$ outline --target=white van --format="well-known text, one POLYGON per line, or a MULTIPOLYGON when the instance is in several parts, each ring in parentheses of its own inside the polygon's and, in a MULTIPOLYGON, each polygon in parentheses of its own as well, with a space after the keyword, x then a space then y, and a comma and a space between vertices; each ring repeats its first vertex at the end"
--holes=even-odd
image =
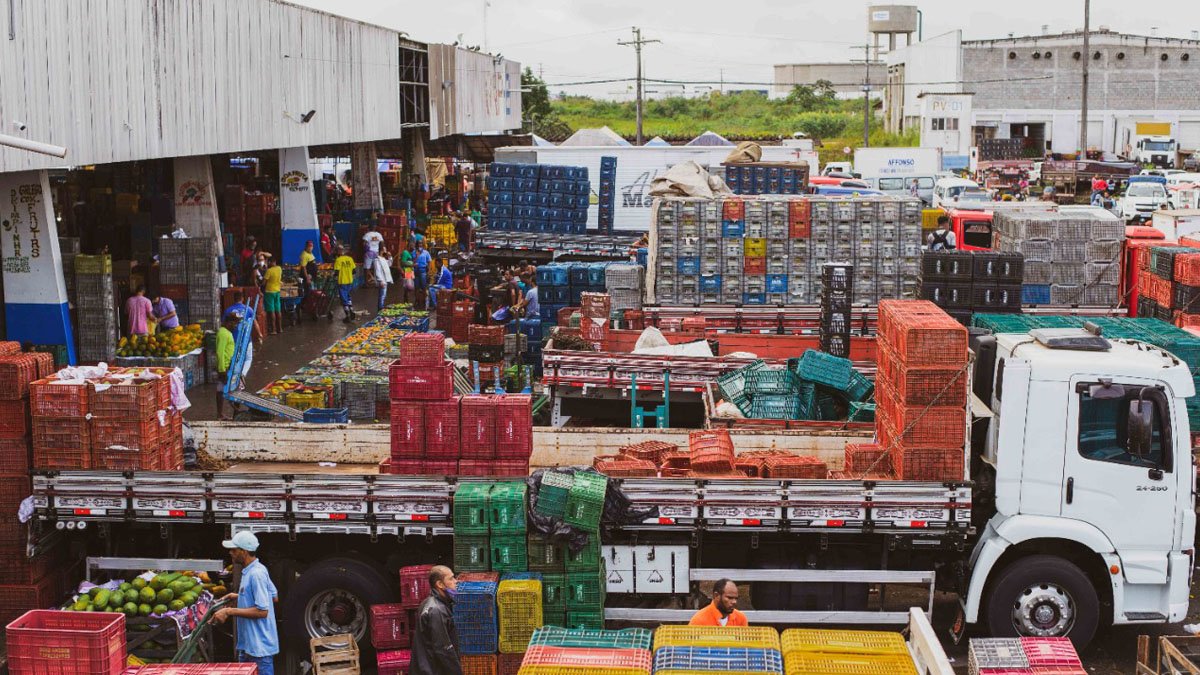
POLYGON ((955 206, 960 196, 965 192, 977 193, 982 188, 974 181, 961 178, 941 178, 934 184, 932 204, 933 208, 950 208, 955 206))
POLYGON ((911 182, 917 180, 918 196, 926 206, 932 204, 935 181, 934 176, 930 175, 910 176, 896 176, 867 179, 869 186, 886 194, 896 196, 910 196, 911 182))

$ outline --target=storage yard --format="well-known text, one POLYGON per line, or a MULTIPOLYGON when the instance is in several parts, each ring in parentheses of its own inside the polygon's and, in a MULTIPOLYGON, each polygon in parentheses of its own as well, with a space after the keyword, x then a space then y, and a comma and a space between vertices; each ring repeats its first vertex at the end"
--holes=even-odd
MULTIPOLYGON (((637 132, 632 143, 610 129, 581 129, 557 146, 537 134, 554 111, 542 76, 500 55, 478 47, 417 41, 406 32, 275 0, 109 3, 103 36, 84 29, 69 0, 12 0, 0 62, 38 63, 38 74, 0 80, 0 195, 11 195, 2 238, 4 314, 0 347, 0 668, 13 675, 351 675, 696 675, 706 673, 801 675, 1059 675, 1200 672, 1200 605, 1194 605, 1196 448, 1200 443, 1200 174, 1186 174, 1188 120, 1117 122, 1132 142, 1124 155, 1108 140, 1069 152, 1035 120, 997 126, 971 117, 969 91, 938 91, 911 120, 903 67, 948 37, 912 40, 915 6, 869 7, 876 59, 888 61, 888 89, 879 105, 864 88, 864 141, 835 155, 811 134, 730 142, 716 130, 682 141, 644 140, 641 47, 659 42, 635 33, 637 132), (181 72, 141 64, 190 62, 223 66, 202 74, 204 96, 242 103, 212 117, 181 72), (73 123, 57 111, 80 108, 70 78, 96 78, 93 117, 73 123), (920 134, 872 135, 871 125, 920 125, 920 134)), ((808 94, 833 110, 847 83, 799 84, 786 100, 801 109, 808 94)), ((958 35, 957 58, 982 58, 958 35)), ((1104 50, 1123 38, 1100 28, 1104 50)))

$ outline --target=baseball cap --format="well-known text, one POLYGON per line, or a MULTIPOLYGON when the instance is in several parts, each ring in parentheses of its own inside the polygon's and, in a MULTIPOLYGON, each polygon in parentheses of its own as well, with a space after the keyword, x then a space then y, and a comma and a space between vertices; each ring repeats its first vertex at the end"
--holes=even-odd
POLYGON ((259 542, 256 536, 252 533, 248 531, 239 531, 233 535, 231 539, 222 542, 224 548, 229 549, 239 548, 249 552, 255 552, 259 546, 259 542))

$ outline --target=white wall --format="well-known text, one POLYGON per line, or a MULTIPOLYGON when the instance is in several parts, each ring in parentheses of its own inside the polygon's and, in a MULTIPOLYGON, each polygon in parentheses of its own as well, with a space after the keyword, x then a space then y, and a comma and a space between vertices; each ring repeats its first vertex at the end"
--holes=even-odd
POLYGON ((961 156, 969 154, 972 143, 972 96, 968 94, 926 94, 919 99, 921 103, 921 117, 920 146, 927 148, 940 148, 944 156, 961 156), (931 125, 934 118, 958 120, 957 129, 947 130, 934 130, 931 125))
MULTIPOLYGON (((1131 132, 1138 121, 1171 122, 1177 135, 1182 126, 1200 125, 1200 111, 1111 110, 1101 109, 1089 109, 1088 145, 1110 153, 1123 154, 1125 130, 1131 132)), ((974 125, 983 120, 999 122, 1006 134, 1008 123, 1045 123, 1047 136, 1053 152, 1070 153, 1076 152, 1079 138, 1079 111, 1069 111, 1049 109, 1026 109, 994 110, 974 109, 974 125)))
POLYGON ((904 63, 904 82, 903 109, 905 117, 917 114, 921 107, 919 96, 924 93, 951 93, 964 91, 963 86, 957 82, 961 79, 961 31, 956 30, 929 38, 919 43, 895 50, 887 55, 888 65, 904 63))
POLYGON ((16 39, 8 40, 7 1, 0 12, 0 115, 4 132, 67 147, 65 160, 0 147, 0 172, 39 168, 398 138, 401 124, 398 75, 398 32, 272 0, 13 0, 16 39), (284 116, 298 118, 311 109, 317 114, 305 125, 284 116), (10 121, 25 121, 27 131, 16 131, 10 121))
POLYGON ((521 125, 521 67, 519 63, 448 45, 429 45, 429 78, 433 116, 431 120, 431 138, 460 134, 497 132, 519 129, 521 125))

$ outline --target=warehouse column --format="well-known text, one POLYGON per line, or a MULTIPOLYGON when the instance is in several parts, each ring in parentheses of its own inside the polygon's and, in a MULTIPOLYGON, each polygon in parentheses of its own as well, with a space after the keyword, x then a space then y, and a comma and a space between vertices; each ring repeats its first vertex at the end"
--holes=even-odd
POLYGON ((62 261, 47 172, 43 170, 0 174, 0 253, 3 259, 3 277, 7 339, 37 344, 66 345, 69 364, 76 364, 75 342, 69 313, 62 261))
POLYGON ((351 155, 351 172, 353 184, 353 203, 356 210, 382 211, 382 192, 380 184, 377 154, 374 143, 353 144, 351 155))
POLYGON ((308 241, 314 242, 314 253, 319 263, 322 259, 320 247, 320 235, 309 165, 307 147, 298 147, 279 149, 280 179, 280 202, 282 234, 282 264, 298 264, 300 255, 308 241))
POLYGON ((220 228, 210 160, 208 156, 194 156, 174 158, 174 181, 175 189, 174 202, 176 226, 183 229, 189 237, 209 237, 218 242, 217 249, 223 251, 224 247, 220 243, 220 228))

